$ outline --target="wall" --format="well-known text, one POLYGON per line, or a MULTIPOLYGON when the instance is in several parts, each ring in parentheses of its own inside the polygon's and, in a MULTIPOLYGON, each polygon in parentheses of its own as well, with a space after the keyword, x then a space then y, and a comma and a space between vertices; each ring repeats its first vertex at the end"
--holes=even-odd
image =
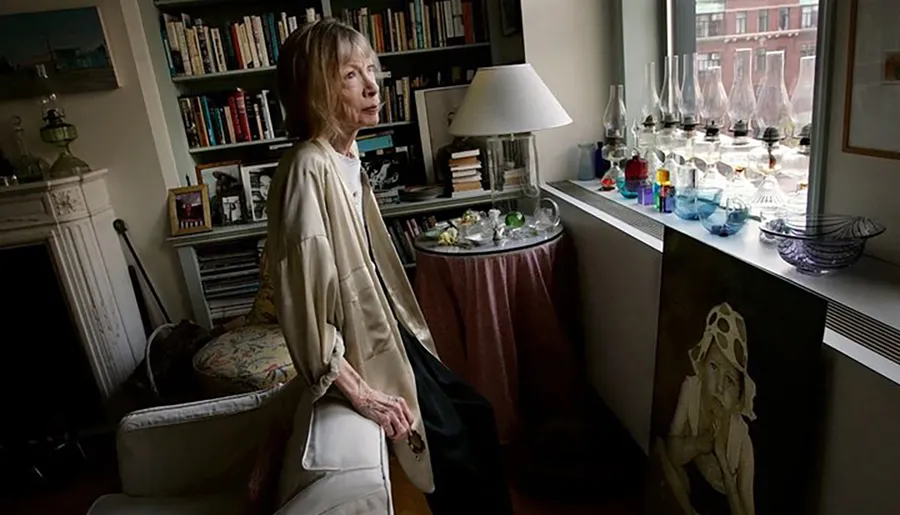
MULTIPOLYGON (((181 273, 174 254, 163 240, 169 229, 166 211, 167 185, 162 171, 161 154, 157 145, 160 134, 154 134, 145 96, 154 93, 141 87, 139 72, 146 73, 146 49, 142 52, 141 45, 145 45, 143 32, 135 32, 132 22, 139 0, 29 0, 3 0, 0 4, 0 14, 79 7, 93 5, 98 6, 105 29, 109 48, 121 87, 110 91, 66 95, 61 97, 69 121, 77 126, 80 138, 72 145, 72 151, 96 169, 109 168, 107 181, 116 215, 128 224, 130 237, 172 316, 179 318, 189 313, 182 287, 181 273)), ((41 142, 37 130, 41 124, 38 98, 25 100, 0 102, 0 120, 7 120, 14 115, 22 116, 29 147, 52 162, 54 149, 41 142)), ((8 131, 2 130, 0 134, 6 139, 8 131)))
POLYGON ((613 0, 568 0, 564 2, 554 2, 546 0, 522 0, 523 29, 525 58, 534 68, 573 119, 573 123, 567 126, 537 133, 537 140, 541 177, 544 182, 576 177, 577 143, 598 141, 602 135, 602 120, 610 84, 615 74, 613 44, 613 0))
MULTIPOLYGON (((662 244, 654 247, 638 240, 560 197, 556 197, 561 209, 562 221, 577 250, 585 332, 586 360, 593 386, 646 453, 649 441, 656 344, 656 313, 658 308, 662 244)), ((823 390, 825 414, 818 455, 821 461, 818 513, 832 515, 860 514, 871 515, 894 515, 900 512, 900 491, 896 486, 896 465, 900 460, 900 387, 827 346, 822 356, 828 379, 823 390)))
MULTIPOLYGON (((836 26, 834 52, 832 63, 832 96, 827 156, 824 168, 825 187, 824 194, 824 212, 869 216, 888 226, 888 232, 868 242, 866 249, 868 253, 878 258, 900 265, 900 204, 895 197, 893 188, 889 186, 900 178, 900 161, 849 154, 842 150, 844 119, 844 101, 846 93, 846 78, 848 59, 850 0, 834 1, 836 26)), ((895 120, 884 126, 884 130, 895 130, 895 120)))

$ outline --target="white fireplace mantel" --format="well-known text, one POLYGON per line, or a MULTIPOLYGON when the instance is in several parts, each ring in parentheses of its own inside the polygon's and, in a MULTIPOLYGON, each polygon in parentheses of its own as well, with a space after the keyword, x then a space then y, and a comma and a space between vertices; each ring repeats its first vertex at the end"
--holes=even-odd
MULTIPOLYGON (((114 216, 104 178, 106 169, 75 177, 0 188, 0 248, 14 246, 37 244, 47 245, 54 262, 75 325, 101 395, 108 399, 131 374, 142 358, 146 340, 122 249, 113 226, 114 216)), ((27 275, 16 281, 16 287, 28 287, 27 275)), ((9 277, 16 271, 2 271, 9 277)))

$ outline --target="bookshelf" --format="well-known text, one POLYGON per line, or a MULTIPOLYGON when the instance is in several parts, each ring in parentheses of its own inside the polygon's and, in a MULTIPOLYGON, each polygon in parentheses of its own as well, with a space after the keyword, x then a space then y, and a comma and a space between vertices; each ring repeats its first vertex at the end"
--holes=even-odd
MULTIPOLYGON (((404 184, 421 184, 425 176, 421 143, 414 91, 468 83, 477 68, 493 64, 491 25, 492 0, 156 0, 163 54, 172 85, 171 93, 163 92, 163 100, 174 106, 167 115, 171 138, 181 140, 173 148, 186 148, 184 159, 179 158, 179 168, 236 160, 246 165, 275 162, 294 142, 283 130, 283 119, 276 91, 276 62, 284 39, 308 20, 334 17, 353 26, 368 38, 386 72, 381 91, 386 104, 380 125, 361 131, 360 136, 390 134, 395 150, 402 149, 408 159, 404 184)), ((265 221, 214 227, 210 232, 167 239, 179 255, 196 321, 208 327, 247 312, 258 287, 258 246, 266 231, 265 221)), ((384 204, 380 208, 408 271, 416 269, 407 244, 433 221, 457 215, 470 206, 488 206, 493 200, 486 190, 461 197, 384 204)), ((495 201, 514 201, 521 196, 519 191, 507 191, 496 197, 495 201)), ((187 183, 195 179, 194 170, 184 169, 179 174, 187 183)))

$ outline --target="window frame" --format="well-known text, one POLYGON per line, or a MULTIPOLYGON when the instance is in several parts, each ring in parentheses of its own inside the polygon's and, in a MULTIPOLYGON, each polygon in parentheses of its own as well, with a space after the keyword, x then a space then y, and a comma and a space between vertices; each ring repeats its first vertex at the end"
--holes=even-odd
POLYGON ((747 33, 747 11, 738 11, 735 15, 735 35, 742 35, 747 33))
POLYGON ((760 9, 758 13, 757 20, 757 32, 762 33, 769 32, 769 24, 770 18, 769 13, 769 9, 760 9), (765 24, 762 24, 763 20, 765 20, 765 24))
MULTIPOLYGON (((816 81, 814 95, 812 138, 815 143, 812 148, 809 178, 808 199, 808 211, 812 213, 821 213, 823 209, 826 177, 826 165, 830 127, 830 110, 827 102, 834 87, 832 78, 835 41, 835 0, 818 0, 816 28, 816 81)), ((694 2, 684 2, 684 0, 659 0, 659 4, 665 14, 667 32, 665 54, 670 55, 678 55, 693 53, 698 48, 695 30, 696 11, 694 2)), ((843 130, 840 126, 833 130, 843 130)))
POLYGON ((780 7, 779 12, 778 29, 783 31, 790 30, 791 7, 780 7))

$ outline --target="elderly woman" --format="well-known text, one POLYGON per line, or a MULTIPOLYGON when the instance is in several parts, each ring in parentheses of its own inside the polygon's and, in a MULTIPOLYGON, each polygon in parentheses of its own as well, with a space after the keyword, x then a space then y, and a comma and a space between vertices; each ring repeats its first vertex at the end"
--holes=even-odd
POLYGON ((270 190, 268 212, 268 262, 274 285, 279 319, 300 379, 307 381, 314 401, 328 394, 343 397, 362 415, 379 424, 392 441, 393 450, 410 481, 425 493, 434 515, 461 513, 474 507, 491 514, 512 513, 507 490, 499 464, 499 447, 491 406, 438 360, 431 336, 361 167, 355 139, 360 129, 378 125, 380 106, 377 58, 366 39, 354 29, 333 20, 313 23, 292 34, 285 43, 278 62, 279 93, 285 109, 287 131, 300 141, 282 157, 270 190))

